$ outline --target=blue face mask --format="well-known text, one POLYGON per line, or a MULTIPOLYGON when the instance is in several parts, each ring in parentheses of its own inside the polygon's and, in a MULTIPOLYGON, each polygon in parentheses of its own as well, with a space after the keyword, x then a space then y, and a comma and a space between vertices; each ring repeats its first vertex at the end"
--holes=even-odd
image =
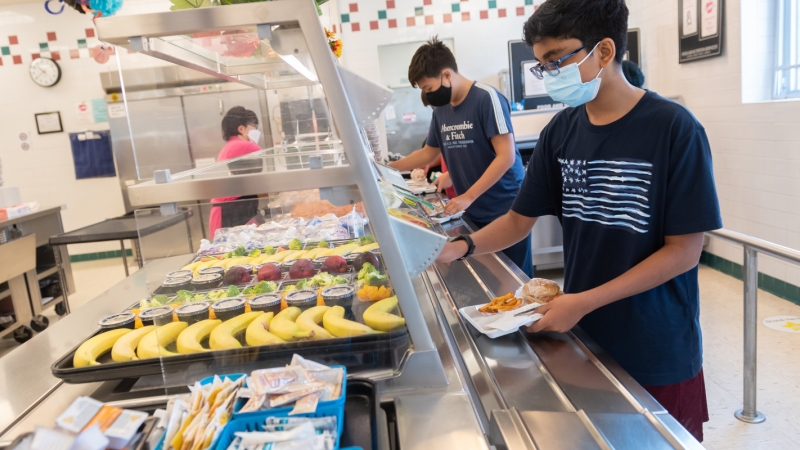
POLYGON ((544 77, 544 82, 547 93, 551 98, 557 102, 563 103, 571 107, 576 107, 586 103, 594 99, 599 90, 601 80, 599 76, 602 71, 602 68, 595 79, 585 83, 582 82, 579 66, 593 53, 599 42, 586 57, 578 63, 570 64, 560 69, 560 74, 553 76, 545 72, 544 77))

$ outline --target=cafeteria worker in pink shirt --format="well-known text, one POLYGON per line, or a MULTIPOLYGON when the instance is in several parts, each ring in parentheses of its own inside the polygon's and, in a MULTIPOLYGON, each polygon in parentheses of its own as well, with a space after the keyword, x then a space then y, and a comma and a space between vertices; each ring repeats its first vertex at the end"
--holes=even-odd
MULTIPOLYGON (((237 106, 230 109, 223 118, 221 128, 226 144, 219 153, 217 161, 222 161, 258 151, 262 149, 257 143, 260 137, 259 124, 258 118, 254 112, 241 106, 237 106)), ((258 214, 258 196, 251 196, 214 198, 210 200, 213 206, 210 213, 209 222, 209 237, 213 240, 216 229, 243 225, 258 214)))

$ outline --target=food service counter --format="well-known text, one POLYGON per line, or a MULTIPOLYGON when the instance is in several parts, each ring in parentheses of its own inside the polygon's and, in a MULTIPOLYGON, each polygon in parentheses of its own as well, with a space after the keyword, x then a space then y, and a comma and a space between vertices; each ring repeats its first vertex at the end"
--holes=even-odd
MULTIPOLYGON (((376 374, 384 408, 391 420, 379 419, 379 429, 385 430, 382 448, 389 448, 389 435, 403 450, 440 448, 477 449, 581 449, 702 448, 646 391, 580 331, 531 335, 522 331, 493 340, 480 334, 460 317, 457 308, 486 302, 495 296, 514 291, 528 279, 502 253, 432 266, 413 282, 425 320, 447 376, 447 385, 437 386, 399 384, 390 376, 376 374)), ((137 272, 0 360, 0 389, 3 393, 0 414, 0 448, 36 425, 52 426, 54 420, 77 396, 86 395, 127 408, 145 408, 165 403, 163 379, 158 376, 127 383, 114 382, 67 384, 51 375, 50 365, 90 335, 101 317, 120 311, 147 295, 146 271, 137 272)), ((188 255, 149 262, 146 270, 164 274, 181 266, 188 255)), ((469 232, 467 224, 459 220, 446 228, 450 235, 469 232)), ((399 370, 413 370, 405 365, 399 370)))

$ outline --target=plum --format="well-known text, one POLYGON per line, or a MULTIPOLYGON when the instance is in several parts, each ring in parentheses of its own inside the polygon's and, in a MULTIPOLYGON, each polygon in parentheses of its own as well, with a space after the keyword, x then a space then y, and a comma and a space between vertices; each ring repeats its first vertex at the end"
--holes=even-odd
POLYGON ((299 259, 293 263, 289 271, 289 278, 294 279, 306 278, 313 277, 317 272, 313 265, 312 261, 308 259, 299 259))
POLYGON ((276 264, 266 263, 259 267, 257 274, 258 281, 279 281, 282 277, 282 273, 280 267, 276 264))
POLYGON ((380 269, 380 265, 379 258, 374 253, 370 252, 366 252, 358 255, 354 260, 353 264, 356 271, 360 271, 365 263, 369 263, 373 265, 376 269, 380 269))
POLYGON ((325 259, 320 269, 320 271, 331 273, 344 273, 348 271, 347 263, 346 259, 341 256, 333 255, 335 256, 330 256, 325 259))
POLYGON ((230 285, 239 284, 247 284, 250 280, 250 274, 248 270, 244 267, 240 266, 234 266, 229 269, 225 274, 223 280, 224 284, 230 285))

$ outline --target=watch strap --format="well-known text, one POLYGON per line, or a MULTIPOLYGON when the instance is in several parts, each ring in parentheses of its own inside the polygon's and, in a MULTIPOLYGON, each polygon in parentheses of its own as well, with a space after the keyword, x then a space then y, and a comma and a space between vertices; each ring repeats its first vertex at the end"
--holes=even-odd
POLYGON ((473 241, 471 237, 467 235, 461 235, 454 239, 453 242, 460 241, 465 241, 468 246, 467 252, 461 257, 457 259, 462 260, 472 256, 475 250, 475 246, 473 241))

